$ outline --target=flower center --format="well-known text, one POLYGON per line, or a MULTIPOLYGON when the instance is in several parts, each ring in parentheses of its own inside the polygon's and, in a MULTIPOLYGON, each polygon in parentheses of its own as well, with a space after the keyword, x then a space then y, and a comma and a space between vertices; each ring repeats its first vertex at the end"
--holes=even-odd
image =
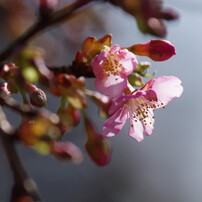
POLYGON ((161 106, 163 106, 163 103, 151 102, 146 99, 142 96, 139 97, 134 99, 130 99, 127 105, 128 105, 129 113, 131 118, 136 122, 139 120, 140 122, 141 120, 144 125, 153 124, 154 117, 153 113, 154 109, 159 108, 161 106))
POLYGON ((123 65, 119 63, 118 59, 116 59, 116 55, 112 54, 108 54, 107 57, 107 58, 104 62, 103 67, 103 71, 108 75, 106 76, 110 76, 110 74, 114 75, 115 76, 119 75, 119 74, 123 69, 123 65))

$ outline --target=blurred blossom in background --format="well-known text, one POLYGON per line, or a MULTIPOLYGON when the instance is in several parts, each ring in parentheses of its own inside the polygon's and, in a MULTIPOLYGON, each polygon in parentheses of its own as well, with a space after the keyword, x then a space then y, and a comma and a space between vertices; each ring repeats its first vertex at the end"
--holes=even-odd
MULTIPOLYGON (((202 185, 202 157, 201 110, 202 91, 199 86, 202 76, 201 52, 202 38, 202 0, 178 0, 172 1, 164 0, 165 7, 169 4, 178 9, 181 17, 173 22, 165 22, 167 29, 167 36, 163 38, 175 45, 178 54, 167 61, 158 63, 146 58, 153 66, 148 70, 152 73, 156 71, 156 76, 171 75, 179 77, 183 83, 184 91, 181 97, 175 100, 165 109, 156 111, 154 132, 150 137, 146 137, 140 144, 128 136, 128 125, 126 125, 120 134, 110 139, 113 146, 113 152, 110 164, 101 168, 96 166, 88 159, 84 149, 83 143, 85 139, 84 129, 81 125, 64 137, 78 145, 85 154, 83 162, 79 165, 75 165, 65 162, 60 162, 49 156, 41 156, 32 150, 19 145, 18 150, 26 169, 37 183, 44 200, 48 202, 60 201, 79 202, 141 202, 145 201, 158 202, 198 202, 202 201, 201 189, 202 185)), ((70 64, 85 38, 89 36, 101 37, 108 33, 113 35, 112 43, 125 47, 138 43, 144 43, 157 37, 142 34, 138 29, 134 17, 124 12, 119 7, 115 7, 107 4, 93 4, 68 22, 51 29, 36 38, 32 43, 44 47, 46 60, 51 65, 56 65, 70 64)), ((37 5, 36 1, 23 1, 17 0, 14 8, 11 0, 4 0, 0 4, 1 27, 6 27, 0 34, 1 50, 5 47, 7 43, 15 38, 25 31, 35 19, 35 13, 37 5), (2 20, 8 14, 7 21, 2 20), (9 2, 3 5, 4 1, 9 2)), ((7 161, 0 146, 0 183, 0 202, 8 201, 10 193, 10 186, 12 180, 7 161)), ((92 104, 88 109, 91 118, 100 128, 104 120, 99 119, 96 106, 92 104)), ((59 103, 58 99, 48 96, 48 106, 55 112, 55 103, 59 103)), ((14 124, 18 122, 17 117, 10 112, 13 119, 9 120, 14 124)), ((62 7, 68 1, 60 1, 57 7, 62 7)), ((88 79, 88 86, 94 85, 94 80, 88 79)))

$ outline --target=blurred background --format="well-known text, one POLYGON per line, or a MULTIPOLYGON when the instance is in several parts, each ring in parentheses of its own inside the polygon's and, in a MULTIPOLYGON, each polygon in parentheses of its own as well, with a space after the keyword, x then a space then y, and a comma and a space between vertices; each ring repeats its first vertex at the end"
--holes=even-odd
MULTIPOLYGON (((85 136, 82 124, 63 138, 74 142, 84 153, 84 160, 79 166, 57 160, 51 156, 41 156, 34 151, 21 145, 17 147, 20 156, 26 169, 38 185, 42 198, 47 202, 163 202, 202 202, 201 190, 202 184, 202 136, 201 132, 202 92, 200 85, 202 77, 202 68, 201 63, 202 53, 201 49, 202 43, 202 0, 164 0, 164 6, 171 5, 179 10, 180 18, 173 22, 166 23, 168 34, 164 39, 169 40, 177 48, 177 55, 165 62, 153 62, 147 58, 138 58, 151 62, 152 66, 148 72, 157 72, 156 76, 167 75, 173 75, 179 77, 182 81, 184 89, 183 95, 171 103, 164 109, 157 110, 154 133, 149 137, 145 137, 144 141, 138 143, 127 135, 128 129, 127 124, 120 134, 110 139, 113 146, 113 152, 111 163, 104 167, 98 167, 88 158, 84 150, 83 144, 85 136)), ((152 39, 157 39, 153 36, 142 34, 138 29, 134 18, 118 8, 108 4, 93 4, 91 9, 87 9, 88 15, 83 14, 79 15, 68 22, 43 34, 44 49, 50 50, 47 54, 47 61, 51 64, 59 64, 70 63, 85 38, 91 35, 99 38, 110 32, 113 36, 112 42, 126 47, 136 43, 144 43, 152 39)), ((0 202, 5 202, 9 200, 12 182, 12 176, 5 156, 0 146, 0 202)), ((0 48, 4 48, 8 42, 23 31, 16 25, 8 36, 2 30, 0 48)), ((90 104, 88 112, 100 130, 103 120, 98 117, 96 106, 90 104)), ((58 99, 48 95, 48 107, 55 112, 58 99)), ((36 11, 36 4, 31 4, 34 12, 30 14, 30 21, 34 20, 34 15, 36 11)), ((12 114, 12 124, 18 122, 18 117, 12 114)), ((43 40, 37 37, 34 43, 39 43, 43 40)), ((88 85, 92 86, 94 81, 89 79, 88 85)), ((4 22, 0 20, 1 27, 5 26, 4 22)), ((29 7, 31 3, 25 1, 29 7)))

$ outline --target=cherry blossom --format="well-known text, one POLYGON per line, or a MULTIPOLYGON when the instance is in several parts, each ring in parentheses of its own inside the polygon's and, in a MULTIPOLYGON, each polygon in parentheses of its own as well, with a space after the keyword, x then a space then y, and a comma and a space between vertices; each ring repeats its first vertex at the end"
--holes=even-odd
POLYGON ((180 97, 183 91, 183 87, 181 85, 181 81, 177 77, 171 76, 162 76, 151 80, 147 83, 139 90, 135 90, 130 94, 124 95, 115 100, 112 104, 109 110, 109 114, 112 116, 103 124, 102 134, 108 137, 113 136, 119 132, 125 124, 128 118, 130 123, 129 136, 135 139, 139 142, 143 140, 144 136, 142 135, 151 135, 152 131, 154 127, 154 112, 153 114, 154 109, 165 107, 166 105, 176 97, 180 97))
POLYGON ((114 45, 114 46, 110 48, 108 47, 95 57, 93 61, 92 60, 93 71, 96 77, 95 84, 97 90, 106 95, 112 98, 118 97, 122 95, 124 90, 127 88, 127 76, 129 75, 133 72, 136 67, 138 62, 137 61, 136 56, 131 52, 125 49, 121 49, 118 45, 114 45))

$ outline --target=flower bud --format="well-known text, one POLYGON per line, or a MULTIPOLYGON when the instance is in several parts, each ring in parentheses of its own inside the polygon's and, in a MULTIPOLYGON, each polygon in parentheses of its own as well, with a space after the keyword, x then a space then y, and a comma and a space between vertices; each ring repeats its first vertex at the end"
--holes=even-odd
POLYGON ((60 0, 39 0, 40 4, 40 10, 39 8, 40 12, 40 15, 45 18, 48 17, 49 17, 49 16, 52 12, 55 7, 56 7, 60 0))
POLYGON ((35 147, 35 149, 41 153, 45 153, 43 154, 49 153, 49 146, 46 146, 51 142, 57 140, 61 137, 61 133, 57 125, 59 120, 55 120, 55 124, 52 119, 58 119, 58 117, 52 117, 56 115, 54 115, 50 114, 49 117, 45 117, 42 115, 38 115, 32 118, 24 118, 18 129, 17 138, 23 142, 26 145, 35 147))
POLYGON ((10 77, 7 81, 7 87, 9 91, 13 94, 14 93, 18 93, 19 89, 18 85, 16 83, 15 79, 11 78, 10 77))
POLYGON ((57 111, 57 114, 60 120, 59 124, 58 125, 60 129, 62 134, 65 133, 65 132, 70 130, 71 128, 76 126, 80 121, 80 114, 78 109, 76 109, 70 105, 66 106, 68 107, 62 107, 61 105, 57 111))
POLYGON ((0 85, 0 93, 4 93, 2 94, 5 95, 10 96, 11 93, 8 88, 8 84, 9 83, 5 82, 1 84, 0 85))
POLYGON ((152 60, 157 61, 163 61, 167 60, 171 57, 176 54, 176 52, 175 48, 169 41, 163 40, 152 40, 144 44, 136 44, 128 48, 129 51, 133 52, 133 53, 138 55, 150 57, 152 60))
POLYGON ((33 106, 38 107, 40 108, 45 106, 47 100, 46 95, 42 90, 38 88, 34 85, 33 84, 29 84, 27 86, 28 88, 28 92, 30 97, 30 101, 33 106))
POLYGON ((174 8, 165 8, 167 9, 163 9, 161 12, 161 16, 163 19, 170 20, 178 19, 179 18, 179 14, 177 10, 174 8))
POLYGON ((60 0, 40 0, 40 6, 44 6, 45 8, 45 6, 52 9, 56 7, 60 0))
POLYGON ((140 87, 144 85, 142 78, 139 74, 135 73, 134 73, 130 75, 129 74, 128 80, 131 85, 136 87, 140 87))
POLYGON ((69 160, 75 163, 80 163, 82 160, 82 154, 80 150, 77 146, 70 142, 57 142, 55 141, 51 143, 51 150, 52 154, 56 156, 58 158, 62 160, 69 160))
POLYGON ((98 105, 99 109, 99 115, 103 118, 107 118, 109 116, 108 112, 110 107, 112 103, 112 101, 109 97, 102 94, 96 91, 86 90, 86 94, 91 98, 94 103, 98 105))
POLYGON ((99 166, 103 166, 108 164, 111 158, 111 155, 112 151, 111 146, 108 140, 97 132, 93 126, 90 120, 86 117, 84 117, 85 127, 87 134, 87 140, 85 144, 85 148, 86 148, 88 154, 93 161, 99 166))

